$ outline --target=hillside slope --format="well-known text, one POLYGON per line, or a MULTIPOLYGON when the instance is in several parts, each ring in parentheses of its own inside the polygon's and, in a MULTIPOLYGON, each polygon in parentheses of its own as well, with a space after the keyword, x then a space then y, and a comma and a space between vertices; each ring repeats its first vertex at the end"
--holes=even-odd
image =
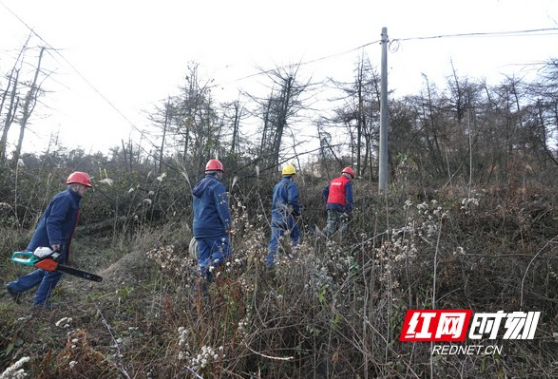
MULTIPOLYGON (((311 232, 314 227, 306 227, 299 259, 285 259, 271 272, 264 267, 269 227, 241 207, 235 210, 234 258, 217 272, 217 279, 204 294, 196 286, 196 266, 186 252, 190 234, 183 226, 172 231, 167 227, 142 231, 127 245, 99 236, 78 236, 75 265, 104 276, 102 284, 65 276, 53 298, 60 306, 53 311, 32 309, 30 293, 18 307, 5 294, 0 301, 0 373, 27 356, 29 361, 20 363, 30 378, 246 378, 512 378, 558 378, 557 304, 558 262, 557 196, 552 189, 533 188, 514 191, 510 189, 470 192, 467 196, 459 191, 437 192, 426 201, 394 196, 385 203, 373 198, 361 199, 351 223, 351 235, 327 241, 311 232), (433 343, 398 342, 407 309, 459 309, 480 312, 541 312, 533 340, 503 339, 503 327, 496 339, 486 335, 480 340, 465 339, 457 355, 432 354, 433 343), (481 352, 463 349, 470 346, 483 346, 481 352), (499 348, 486 355, 488 346, 499 348)), ((6 282, 27 269, 5 261, 0 267, 6 282)))

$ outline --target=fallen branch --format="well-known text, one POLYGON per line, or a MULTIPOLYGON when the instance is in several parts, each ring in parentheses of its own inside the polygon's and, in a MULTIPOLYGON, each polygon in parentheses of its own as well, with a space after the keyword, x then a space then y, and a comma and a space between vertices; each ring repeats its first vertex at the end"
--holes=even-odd
POLYGON ((113 355, 114 357, 113 362, 115 366, 127 379, 131 379, 130 375, 129 375, 124 366, 120 360, 121 355, 122 356, 119 345, 113 333, 112 334, 112 329, 104 317, 104 316, 96 304, 97 312, 100 316, 112 339, 117 351, 117 353, 113 355))
POLYGON ((253 353, 265 358, 276 360, 285 361, 289 361, 294 360, 294 357, 275 357, 266 355, 262 353, 258 352, 255 351, 246 344, 243 345, 253 353))

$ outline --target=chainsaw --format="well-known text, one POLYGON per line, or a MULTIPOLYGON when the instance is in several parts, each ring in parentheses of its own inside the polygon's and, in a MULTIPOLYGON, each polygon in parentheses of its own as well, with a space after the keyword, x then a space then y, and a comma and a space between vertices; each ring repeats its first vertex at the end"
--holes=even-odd
POLYGON ((56 259, 60 254, 56 252, 52 252, 51 248, 38 247, 35 252, 14 252, 11 259, 15 262, 21 264, 52 272, 53 271, 57 271, 69 274, 84 279, 98 282, 102 282, 102 277, 97 275, 64 265, 57 262, 56 259))

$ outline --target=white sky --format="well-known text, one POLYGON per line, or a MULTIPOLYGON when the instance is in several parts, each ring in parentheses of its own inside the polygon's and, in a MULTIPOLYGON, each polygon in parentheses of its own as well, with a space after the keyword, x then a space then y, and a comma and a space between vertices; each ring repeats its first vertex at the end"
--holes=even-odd
MULTIPOLYGON (((64 145, 69 148, 80 146, 88 152, 104 151, 131 137, 136 139, 140 136, 129 123, 142 130, 148 124, 145 113, 170 95, 176 94, 191 61, 198 62, 203 73, 213 78, 221 86, 213 92, 217 100, 235 100, 239 89, 249 85, 248 80, 237 80, 258 72, 259 68, 272 69, 278 66, 330 57, 305 66, 303 70, 315 80, 328 76, 341 80, 349 80, 360 51, 358 47, 380 40, 381 27, 387 27, 390 40, 474 33, 496 33, 558 27, 558 0, 420 0, 348 0, 342 1, 314 0, 283 0, 279 2, 260 0, 205 0, 201 1, 171 0, 100 0, 89 2, 70 0, 0 0, 0 72, 5 75, 12 67, 16 55, 30 32, 27 25, 62 55, 53 53, 45 58, 43 68, 56 71, 43 85, 43 89, 54 91, 41 100, 48 108, 37 109, 31 121, 33 134, 26 146, 27 151, 45 151, 50 134, 59 131, 64 145)), ((451 61, 461 77, 486 78, 493 84, 501 82, 503 74, 520 76, 536 70, 543 62, 558 55, 558 34, 558 32, 515 36, 415 39, 391 44, 388 58, 390 90, 395 90, 395 97, 418 92, 424 83, 423 74, 443 87, 443 78, 451 74, 451 61)), ((375 42, 363 49, 380 72, 381 46, 375 42)), ((31 46, 42 45, 38 37, 33 37, 31 46)), ((26 61, 34 65, 36 60, 30 55, 26 61)))

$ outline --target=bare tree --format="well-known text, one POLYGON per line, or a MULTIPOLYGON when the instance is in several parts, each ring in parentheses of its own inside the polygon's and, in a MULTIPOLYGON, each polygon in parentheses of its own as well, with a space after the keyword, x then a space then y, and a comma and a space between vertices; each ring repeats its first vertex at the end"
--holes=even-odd
POLYGON ((6 157, 7 140, 10 129, 15 117, 15 114, 19 104, 19 98, 17 95, 18 84, 19 74, 19 70, 15 70, 12 75, 15 75, 10 77, 12 83, 11 92, 9 96, 9 103, 5 119, 1 138, 0 139, 0 162, 4 162, 6 157))
POLYGON ((270 71, 263 72, 272 82, 269 96, 265 99, 259 99, 253 96, 249 95, 258 105, 259 111, 254 113, 261 115, 262 123, 262 136, 260 146, 260 155, 259 159, 265 163, 268 167, 274 167, 281 164, 281 154, 283 147, 283 138, 287 130, 291 127, 290 123, 293 122, 297 115, 303 108, 303 103, 301 96, 308 87, 309 82, 301 83, 297 80, 298 70, 300 66, 296 65, 288 68, 280 68, 270 71))
POLYGON ((182 88, 183 92, 176 105, 175 124, 177 133, 183 136, 184 146, 184 157, 191 156, 192 168, 201 171, 206 161, 211 157, 218 155, 219 135, 218 118, 211 94, 211 80, 202 80, 199 76, 199 65, 193 63, 189 65, 189 72, 186 78, 186 85, 182 88))
POLYGON ((535 112, 530 112, 536 116, 536 122, 531 121, 532 126, 539 129, 540 134, 546 155, 554 164, 558 165, 558 152, 556 148, 556 143, 558 135, 558 58, 554 58, 549 60, 541 71, 538 79, 528 87, 528 92, 532 98, 536 99, 534 106, 535 112))
POLYGON ((159 163, 158 167, 158 171, 162 173, 162 168, 164 160, 165 151, 166 147, 167 137, 175 112, 174 105, 170 97, 169 98, 162 106, 163 107, 155 106, 155 112, 149 114, 148 119, 157 127, 162 129, 161 142, 158 149, 157 159, 159 163))
POLYGON ((28 44, 31 36, 30 34, 21 49, 7 78, 8 79, 8 83, 2 95, 2 101, 0 105, 0 115, 4 108, 6 100, 8 102, 8 106, 2 130, 2 135, 0 138, 0 162, 5 162, 8 135, 12 124, 15 118, 19 103, 18 90, 19 77, 22 64, 24 59, 24 55, 28 48, 28 44))
POLYGON ((38 85, 38 78, 41 71, 41 67, 42 59, 45 48, 41 47, 38 60, 37 66, 33 80, 27 93, 25 99, 22 110, 22 114, 19 121, 20 127, 20 131, 17 145, 15 153, 13 158, 16 165, 20 157, 25 133, 27 126, 28 121, 34 109, 37 102, 37 99, 40 93, 40 85, 38 85))
POLYGON ((347 129, 350 140, 351 160, 355 160, 357 176, 364 176, 368 167, 372 166, 372 159, 377 143, 379 125, 381 92, 380 87, 381 77, 363 54, 357 62, 354 72, 354 81, 350 83, 341 83, 333 81, 337 89, 341 91, 342 95, 333 101, 341 101, 341 105, 334 110, 335 117, 333 122, 343 126, 347 129))
POLYGON ((228 103, 223 104, 223 115, 224 123, 228 123, 230 125, 231 133, 232 133, 231 140, 230 153, 234 153, 240 151, 241 143, 241 136, 240 131, 241 121, 245 118, 247 114, 246 110, 239 100, 235 100, 235 101, 228 103))

